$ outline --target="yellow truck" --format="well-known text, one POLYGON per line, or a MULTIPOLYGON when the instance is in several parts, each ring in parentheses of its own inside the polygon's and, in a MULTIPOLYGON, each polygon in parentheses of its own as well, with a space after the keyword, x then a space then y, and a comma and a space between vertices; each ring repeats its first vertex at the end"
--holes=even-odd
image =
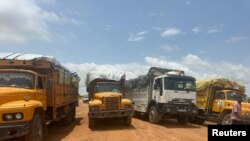
POLYGON ((46 141, 46 133, 47 125, 54 121, 61 121, 67 126, 75 120, 75 109, 78 104, 78 85, 80 80, 77 74, 73 73, 63 66, 52 57, 32 54, 8 53, 1 53, 0 56, 0 140, 9 139, 19 137, 26 141, 46 141))
POLYGON ((88 73, 86 79, 87 93, 88 91, 90 101, 89 102, 89 110, 88 114, 89 120, 89 128, 92 128, 97 125, 96 119, 110 118, 122 118, 124 121, 125 125, 131 125, 132 115, 133 110, 132 103, 130 100, 123 98, 124 97, 125 89, 125 74, 121 72, 114 71, 110 71, 98 70, 97 71, 93 71, 88 73))
POLYGON ((246 98, 245 91, 245 87, 242 85, 234 81, 228 79, 222 78, 218 78, 214 79, 202 80, 196 81, 196 86, 197 96, 196 103, 199 109, 198 111, 198 115, 194 121, 199 124, 203 124, 205 120, 208 120, 216 122, 219 124, 231 124, 231 112, 234 104, 238 98, 242 98, 243 99, 242 106, 243 118, 245 123, 249 123, 250 113, 250 103, 247 103, 246 98))

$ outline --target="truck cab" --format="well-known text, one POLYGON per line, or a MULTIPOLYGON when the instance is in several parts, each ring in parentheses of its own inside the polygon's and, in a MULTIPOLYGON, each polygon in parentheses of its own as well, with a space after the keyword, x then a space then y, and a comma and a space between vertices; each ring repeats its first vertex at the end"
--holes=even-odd
MULTIPOLYGON (((89 119, 89 128, 92 128, 97 125, 96 121, 97 119, 112 118, 122 118, 124 121, 125 125, 131 125, 131 123, 132 117, 131 117, 133 110, 132 103, 129 99, 125 99, 124 96, 124 83, 125 79, 123 78, 118 80, 114 80, 105 78, 101 78, 104 76, 99 74, 100 78, 95 78, 88 83, 87 87, 87 91, 89 94, 89 111, 88 115, 89 119)), ((90 75, 92 74, 87 74, 87 79, 92 76, 90 75)))
POLYGON ((134 115, 136 116, 142 114, 147 114, 151 123, 158 123, 160 119, 167 118, 167 117, 172 118, 177 118, 177 121, 181 124, 186 124, 189 120, 191 118, 197 115, 198 108, 195 104, 196 96, 195 78, 191 76, 186 76, 183 71, 179 70, 175 70, 155 67, 151 67, 146 75, 141 75, 136 78, 132 79, 126 81, 126 87, 127 91, 126 93, 126 97, 132 100, 134 104, 134 115))
MULTIPOLYGON (((159 110, 158 112, 159 116, 163 117, 166 116, 170 116, 177 117, 177 121, 180 123, 185 124, 187 123, 189 118, 195 116, 197 113, 197 108, 195 105, 196 94, 195 89, 195 80, 193 77, 185 76, 179 72, 174 72, 172 71, 165 74, 166 75, 161 75, 154 78, 153 88, 152 95, 152 101, 155 101, 159 110)), ((151 122, 155 122, 154 119, 154 112, 152 116, 152 110, 149 114, 149 119, 151 122)))
POLYGON ((194 122, 198 124, 203 124, 205 120, 207 120, 215 122, 218 124, 226 125, 227 124, 231 124, 231 113, 234 105, 238 98, 241 98, 243 102, 241 104, 242 108, 242 112, 243 122, 249 124, 250 122, 250 103, 247 103, 246 98, 245 90, 245 86, 242 85, 234 81, 224 78, 211 78, 213 79, 201 80, 196 81, 196 87, 197 95, 196 104, 199 108, 198 112, 198 116, 196 117, 194 122))
POLYGON ((239 97, 240 98, 241 98, 243 102, 242 103, 242 113, 245 118, 248 118, 250 115, 250 103, 247 103, 246 99, 246 95, 237 91, 231 90, 220 90, 215 93, 212 108, 211 115, 220 117, 220 124, 231 124, 231 111, 233 106, 239 97))
POLYGON ((155 77, 153 87, 154 85, 152 98, 156 100, 157 103, 166 103, 173 100, 173 99, 178 100, 186 101, 188 102, 195 103, 196 96, 195 87, 195 79, 191 78, 188 78, 188 77, 184 79, 181 77, 176 77, 173 75, 163 75, 155 77))
MULTIPOLYGON (((37 73, 29 70, 11 69, 1 69, 0 72, 0 115, 2 115, 0 118, 0 125, 1 123, 0 130, 1 134, 3 134, 3 139, 7 138, 18 137, 26 134, 29 132, 28 123, 32 120, 33 116, 37 110, 41 110, 45 111, 47 105, 45 84, 46 80, 46 76, 37 73)), ((43 134, 42 130, 40 133, 43 134)))
POLYGON ((16 138, 24 138, 25 141, 41 141, 46 140, 46 128, 50 123, 60 121, 65 125, 68 125, 75 121, 76 107, 78 104, 78 91, 80 78, 78 77, 77 73, 71 71, 59 63, 54 57, 36 54, 14 53, 0 53, 0 140, 16 138))

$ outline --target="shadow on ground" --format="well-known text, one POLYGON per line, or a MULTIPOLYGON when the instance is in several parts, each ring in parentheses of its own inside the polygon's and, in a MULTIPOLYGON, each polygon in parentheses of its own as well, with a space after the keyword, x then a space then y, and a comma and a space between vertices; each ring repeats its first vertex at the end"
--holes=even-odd
MULTIPOLYGON (((206 124, 202 125, 193 124, 191 123, 183 124, 179 124, 176 119, 170 118, 167 118, 160 120, 160 122, 156 124, 162 126, 163 126, 167 128, 201 128, 201 126, 207 126, 206 124)), ((149 122, 148 117, 147 115, 140 115, 134 118, 137 118, 135 119, 146 121, 144 122, 149 122)))
POLYGON ((96 126, 91 129, 93 131, 103 131, 118 130, 134 130, 136 129, 133 125, 129 126, 125 125, 122 119, 111 118, 109 119, 99 119, 97 122, 96 126))
POLYGON ((66 126, 63 125, 59 122, 50 124, 48 127, 48 137, 51 137, 49 136, 53 135, 53 138, 49 138, 48 140, 49 141, 53 141, 57 140, 59 141, 61 140, 69 134, 70 134, 75 127, 76 126, 82 125, 81 124, 81 120, 82 122, 83 118, 76 118, 75 122, 70 125, 66 126))

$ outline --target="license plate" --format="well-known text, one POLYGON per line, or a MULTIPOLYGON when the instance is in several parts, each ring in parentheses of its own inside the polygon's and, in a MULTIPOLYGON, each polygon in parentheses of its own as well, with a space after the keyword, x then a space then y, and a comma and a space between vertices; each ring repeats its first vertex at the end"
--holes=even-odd
POLYGON ((178 109, 178 112, 187 112, 187 110, 185 109, 178 109))

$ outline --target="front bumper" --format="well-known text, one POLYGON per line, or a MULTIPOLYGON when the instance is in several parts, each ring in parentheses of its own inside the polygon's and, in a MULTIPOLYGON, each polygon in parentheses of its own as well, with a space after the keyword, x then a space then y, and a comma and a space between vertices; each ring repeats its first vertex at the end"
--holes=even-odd
POLYGON ((18 123, 6 123, 0 124, 0 140, 2 140, 18 137, 25 135, 29 133, 29 123, 27 122, 22 122, 18 123))
POLYGON ((198 114, 198 108, 194 105, 190 105, 174 104, 166 104, 168 105, 163 105, 161 109, 160 108, 160 112, 164 114, 175 115, 180 115, 180 114, 192 116, 197 116, 198 114))
POLYGON ((88 114, 89 117, 92 118, 107 118, 122 117, 131 116, 133 112, 133 109, 128 109, 124 110, 119 110, 103 111, 90 111, 88 114))

